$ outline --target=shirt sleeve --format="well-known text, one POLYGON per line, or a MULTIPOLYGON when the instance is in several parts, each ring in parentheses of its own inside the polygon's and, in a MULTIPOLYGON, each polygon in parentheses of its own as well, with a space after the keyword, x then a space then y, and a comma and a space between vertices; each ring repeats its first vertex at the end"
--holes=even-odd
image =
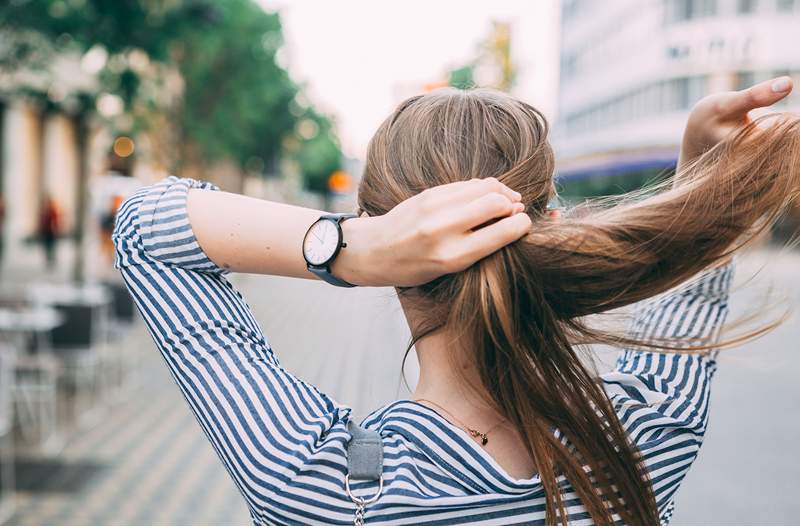
MULTIPOLYGON (((603 385, 632 441, 642 454, 652 482, 662 523, 666 523, 671 515, 673 497, 699 451, 708 422, 711 380, 716 368, 716 352, 649 352, 626 350, 620 356, 614 370, 602 376, 603 385)), ((734 264, 730 263, 704 272, 697 278, 665 294, 637 305, 629 334, 639 341, 667 338, 680 345, 715 343, 728 312, 728 299, 734 264)))
POLYGON ((349 436, 346 425, 352 411, 282 368, 243 297, 225 277, 226 272, 205 256, 193 233, 186 210, 186 199, 190 188, 215 188, 207 183, 171 177, 158 184, 143 189, 125 201, 118 214, 113 236, 116 250, 116 266, 120 271, 167 365, 205 433, 248 503, 254 516, 280 522, 285 520, 273 497, 311 464, 328 466, 327 483, 337 491, 343 477, 342 451, 349 436))

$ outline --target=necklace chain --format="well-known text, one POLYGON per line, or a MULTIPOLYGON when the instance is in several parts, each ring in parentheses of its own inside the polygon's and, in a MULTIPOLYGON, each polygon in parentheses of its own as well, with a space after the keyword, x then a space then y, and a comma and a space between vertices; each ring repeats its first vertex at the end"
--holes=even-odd
POLYGON ((422 397, 421 399, 416 399, 417 402, 427 402, 437 407, 445 412, 463 428, 466 429, 473 438, 480 439, 482 447, 488 443, 488 434, 501 424, 506 421, 506 419, 502 419, 486 431, 485 432, 481 432, 474 428, 465 425, 450 412, 446 409, 437 403, 422 397))

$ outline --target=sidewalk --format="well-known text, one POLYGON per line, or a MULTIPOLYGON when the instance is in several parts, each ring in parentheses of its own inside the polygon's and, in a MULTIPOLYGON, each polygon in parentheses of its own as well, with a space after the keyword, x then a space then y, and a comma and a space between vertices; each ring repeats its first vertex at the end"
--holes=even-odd
MULTIPOLYGON (((141 380, 129 392, 126 400, 110 403, 99 411, 97 421, 80 425, 75 433, 70 433, 66 447, 56 456, 20 457, 16 463, 17 489, 16 512, 8 526, 109 526, 244 525, 250 522, 245 503, 194 419, 141 321, 137 322, 120 344, 140 354, 140 370, 132 372, 141 380)), ((16 248, 13 258, 7 258, 0 280, 5 291, 21 290, 28 284, 36 282, 69 282, 72 276, 73 244, 63 241, 58 248, 58 264, 53 270, 46 270, 41 248, 35 244, 16 248)), ((109 269, 104 276, 116 278, 116 272, 109 269)), ((108 265, 104 262, 92 261, 89 266, 108 265)))
POLYGON ((140 377, 147 380, 130 392, 130 399, 105 410, 94 426, 87 426, 71 438, 63 452, 57 458, 23 460, 17 464, 18 487, 17 512, 9 526, 167 526, 186 525, 211 526, 249 524, 249 517, 244 502, 204 436, 157 353, 143 325, 139 323, 130 336, 132 345, 142 353, 140 377))

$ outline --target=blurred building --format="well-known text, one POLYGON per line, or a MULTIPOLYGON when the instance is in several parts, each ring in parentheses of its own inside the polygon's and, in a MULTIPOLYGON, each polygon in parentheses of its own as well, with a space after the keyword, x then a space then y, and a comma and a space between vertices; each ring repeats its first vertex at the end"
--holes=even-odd
MULTIPOLYGON (((597 0, 564 0, 562 7, 562 32, 559 116, 553 139, 560 160, 558 170, 561 181, 601 178, 608 175, 651 173, 675 166, 682 131, 689 111, 694 103, 709 92, 738 89, 771 77, 790 74, 800 86, 800 57, 795 39, 800 25, 800 0, 616 0, 612 2, 597 0)), ((779 109, 800 109, 800 93, 794 93, 779 109)))
POLYGON ((0 157, 0 206, 2 210, 2 229, 0 233, 3 237, 4 259, 15 258, 17 250, 36 235, 41 207, 46 196, 52 196, 56 201, 62 214, 64 231, 70 231, 74 228, 77 215, 78 162, 75 144, 75 125, 68 116, 60 113, 48 114, 25 100, 8 100, 0 102, 0 146, 2 150, 0 157))
POLYGON ((96 113, 88 122, 88 129, 81 138, 74 98, 76 93, 97 91, 96 66, 90 63, 92 51, 81 56, 74 53, 57 54, 46 69, 22 68, 3 73, 0 77, 0 267, 26 266, 30 263, 29 254, 38 238, 41 216, 45 201, 51 198, 58 212, 60 237, 71 241, 80 227, 84 230, 84 246, 78 247, 70 243, 60 243, 70 250, 90 250, 85 245, 97 244, 99 236, 108 236, 98 229, 98 214, 106 214, 113 195, 130 193, 132 189, 152 180, 160 175, 149 161, 153 148, 142 147, 155 142, 140 133, 136 143, 110 124, 113 117, 126 118, 122 113, 123 104, 120 98, 103 92, 98 96, 96 113), (86 162, 86 199, 81 198, 81 154, 86 162), (118 145, 122 139, 129 141, 129 151, 119 154, 118 145), (114 178, 111 174, 136 175, 141 180, 114 178), (132 163, 134 148, 138 159, 146 158, 147 162, 132 163), (46 93, 46 99, 32 95, 28 92, 46 93))

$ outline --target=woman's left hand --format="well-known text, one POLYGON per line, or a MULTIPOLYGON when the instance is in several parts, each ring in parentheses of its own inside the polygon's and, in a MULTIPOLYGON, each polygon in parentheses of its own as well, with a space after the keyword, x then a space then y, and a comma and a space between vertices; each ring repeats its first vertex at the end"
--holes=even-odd
POLYGON ((355 218, 341 223, 347 244, 332 265, 332 273, 354 284, 376 286, 414 286, 426 283, 442 275, 463 270, 482 258, 519 239, 530 231, 531 220, 526 213, 519 194, 493 178, 487 178, 447 184, 428 189, 400 203, 383 216, 355 218))
POLYGON ((694 107, 689 116, 683 137, 678 166, 684 166, 710 149, 730 134, 750 121, 749 112, 755 109, 770 106, 790 94, 794 85, 790 77, 784 76, 763 82, 743 90, 711 94, 700 100, 694 107))

